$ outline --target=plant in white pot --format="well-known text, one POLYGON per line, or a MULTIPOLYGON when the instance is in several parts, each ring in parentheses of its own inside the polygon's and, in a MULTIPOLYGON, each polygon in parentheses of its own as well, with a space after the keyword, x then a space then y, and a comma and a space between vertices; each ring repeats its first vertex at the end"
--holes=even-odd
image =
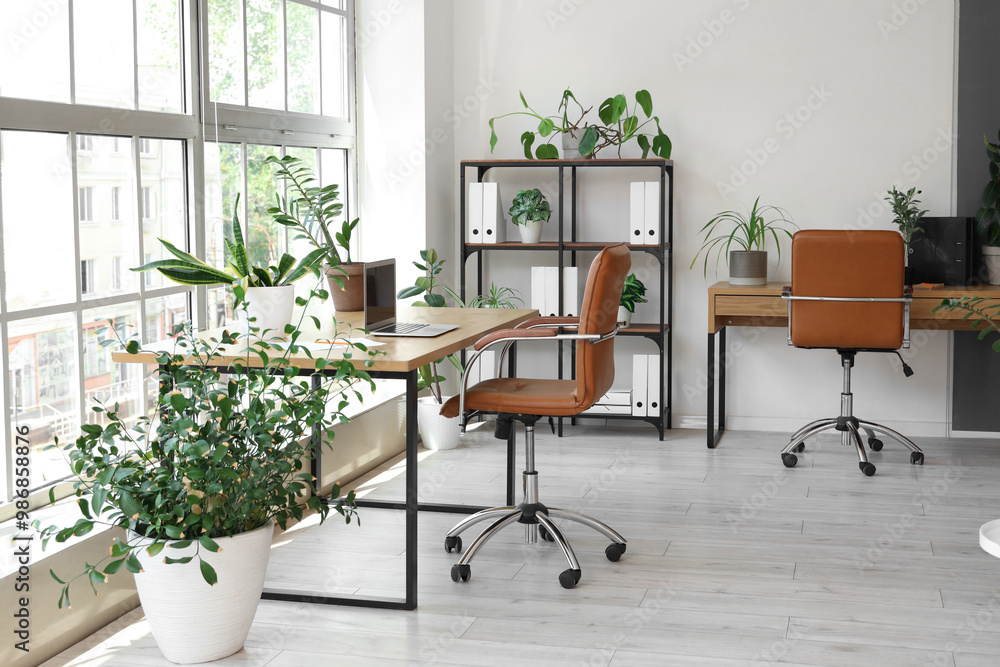
POLYGON ((359 222, 359 217, 351 221, 343 220, 339 232, 333 228, 334 222, 342 213, 344 207, 339 201, 339 188, 335 183, 318 187, 312 169, 299 158, 287 154, 283 157, 269 156, 264 162, 275 167, 275 176, 289 188, 287 196, 276 194, 276 205, 267 211, 276 222, 297 232, 295 238, 306 240, 317 249, 323 249, 330 294, 337 312, 363 311, 363 263, 352 262, 350 252, 351 237, 359 222))
MULTIPOLYGON (((989 282, 993 285, 1000 285, 1000 212, 998 212, 998 202, 1000 202, 1000 143, 994 144, 989 142, 984 134, 984 142, 986 146, 989 163, 989 180, 984 188, 981 198, 981 207, 977 212, 975 216, 978 233, 983 242, 982 253, 989 272, 989 282)), ((1000 132, 997 139, 1000 140, 1000 132)))
POLYGON ((618 315, 618 321, 627 327, 631 324, 631 320, 637 303, 646 303, 647 301, 644 297, 646 290, 645 285, 638 279, 633 272, 626 277, 620 301, 618 315))
POLYGON ((707 277, 707 263, 713 250, 717 254, 716 269, 724 254, 730 271, 730 285, 763 285, 767 283, 767 240, 773 239, 780 260, 782 234, 791 239, 792 233, 784 225, 798 228, 787 216, 787 211, 775 206, 760 206, 758 197, 746 214, 736 211, 725 211, 714 217, 699 230, 706 236, 703 245, 692 261, 690 268, 693 268, 699 256, 704 252, 704 273, 707 277))
POLYGON ((551 217, 551 208, 543 193, 538 188, 530 190, 522 190, 517 193, 509 210, 514 225, 518 227, 522 243, 539 243, 542 232, 542 227, 551 217))
POLYGON ((324 257, 323 249, 316 249, 298 261, 288 253, 284 253, 276 266, 262 267, 251 265, 244 242, 238 215, 239 197, 237 196, 231 233, 234 240, 224 239, 228 250, 227 270, 216 269, 202 260, 177 248, 166 239, 158 239, 174 258, 153 261, 130 270, 138 272, 156 270, 172 281, 187 285, 233 285, 236 308, 245 303, 245 311, 249 325, 263 333, 270 331, 280 335, 289 333, 295 301, 293 282, 312 272, 316 273, 324 257))
MULTIPOLYGON (((127 530, 114 540, 108 555, 71 577, 50 573, 63 587, 58 606, 69 605, 71 586, 82 578, 95 592, 108 577, 124 569, 134 573, 140 601, 160 650, 169 661, 184 663, 218 660, 239 650, 248 634, 262 589, 274 524, 283 529, 310 511, 324 521, 332 508, 350 522, 355 513, 354 492, 341 499, 336 485, 329 503, 320 502, 315 480, 304 464, 321 445, 314 435, 332 439, 334 425, 345 420, 343 391, 355 391, 353 381, 372 383, 367 374, 346 362, 315 359, 319 388, 290 371, 287 357, 300 332, 294 331, 284 352, 258 338, 252 341, 227 331, 214 338, 198 338, 186 325, 178 329, 173 351, 150 351, 160 369, 159 389, 152 410, 134 420, 119 414, 117 405, 94 404, 102 423, 82 425, 82 434, 64 449, 74 475, 77 503, 83 516, 70 525, 41 528, 42 543, 66 541, 104 525, 127 530), (242 359, 220 370, 215 359, 224 354, 242 359)), ((129 340, 124 348, 134 355, 142 352, 137 341, 129 340)))
POLYGON ((905 193, 898 191, 894 185, 884 200, 890 203, 893 213, 893 222, 897 225, 904 240, 905 256, 905 277, 904 282, 908 285, 912 284, 912 269, 908 263, 908 257, 912 251, 911 246, 913 238, 922 231, 923 224, 922 219, 928 211, 919 209, 920 200, 916 199, 916 195, 921 194, 922 191, 912 187, 905 193))
MULTIPOLYGON (((424 445, 427 449, 438 450, 451 449, 457 446, 461 429, 459 417, 450 418, 440 415, 440 409, 446 399, 442 394, 441 382, 446 378, 438 373, 438 367, 445 359, 439 359, 418 368, 418 390, 429 390, 430 396, 418 397, 418 428, 424 445)), ((414 302, 413 306, 428 307, 447 307, 446 296, 435 292, 438 287, 456 302, 459 307, 464 307, 462 300, 453 290, 437 282, 437 276, 441 273, 444 261, 439 259, 435 249, 420 250, 421 261, 412 263, 426 274, 417 278, 414 285, 400 290, 397 295, 398 300, 422 295, 423 300, 414 302)), ((465 372, 461 362, 455 354, 451 354, 446 358, 458 371, 460 375, 465 372)))

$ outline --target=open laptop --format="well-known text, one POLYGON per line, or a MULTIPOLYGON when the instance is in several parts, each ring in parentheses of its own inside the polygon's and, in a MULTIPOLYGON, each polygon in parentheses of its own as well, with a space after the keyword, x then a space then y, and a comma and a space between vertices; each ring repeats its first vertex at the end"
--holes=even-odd
POLYGON ((395 259, 364 263, 364 306, 365 328, 374 336, 434 337, 457 328, 458 325, 396 322, 396 296, 395 259))

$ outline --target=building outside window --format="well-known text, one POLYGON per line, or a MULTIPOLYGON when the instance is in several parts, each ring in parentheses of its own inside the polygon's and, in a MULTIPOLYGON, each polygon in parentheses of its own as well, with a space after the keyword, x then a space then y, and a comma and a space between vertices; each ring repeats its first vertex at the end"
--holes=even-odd
POLYGON ((93 207, 93 187, 78 187, 78 201, 79 219, 81 223, 85 223, 94 222, 93 207))

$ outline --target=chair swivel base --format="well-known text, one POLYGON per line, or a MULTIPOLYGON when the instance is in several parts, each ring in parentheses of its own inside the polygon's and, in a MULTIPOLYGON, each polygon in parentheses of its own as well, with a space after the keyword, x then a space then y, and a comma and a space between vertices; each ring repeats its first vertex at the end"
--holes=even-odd
POLYGON ((859 456, 859 469, 867 476, 872 476, 876 471, 875 466, 868 461, 867 454, 859 432, 864 431, 867 437, 867 443, 871 450, 877 452, 883 448, 883 442, 876 437, 876 432, 888 436, 911 450, 910 460, 913 465, 923 465, 924 455, 918 446, 906 437, 894 430, 877 423, 859 419, 851 416, 818 420, 801 428, 791 437, 789 442, 781 452, 781 458, 784 465, 789 468, 794 467, 799 459, 791 452, 802 452, 805 448, 804 440, 825 430, 837 430, 842 432, 842 444, 849 446, 853 443, 859 456))

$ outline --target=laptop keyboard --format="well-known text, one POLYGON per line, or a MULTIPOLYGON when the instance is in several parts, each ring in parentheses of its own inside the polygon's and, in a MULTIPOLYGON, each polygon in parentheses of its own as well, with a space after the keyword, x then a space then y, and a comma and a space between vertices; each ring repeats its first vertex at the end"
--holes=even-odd
POLYGON ((429 325, 422 323, 396 323, 396 324, 376 330, 378 333, 403 334, 410 333, 427 327, 429 325))

